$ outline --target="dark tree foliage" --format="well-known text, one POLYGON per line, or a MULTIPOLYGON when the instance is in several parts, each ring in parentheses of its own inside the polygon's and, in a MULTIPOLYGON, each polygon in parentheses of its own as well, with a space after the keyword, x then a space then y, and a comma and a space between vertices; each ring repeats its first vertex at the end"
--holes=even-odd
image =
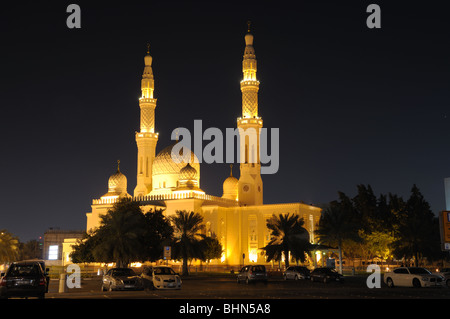
POLYGON ((123 199, 114 204, 113 208, 106 214, 101 217, 101 222, 100 226, 77 243, 71 255, 73 261, 77 263, 82 262, 115 262, 118 267, 126 266, 133 261, 144 261, 148 260, 153 261, 162 257, 162 250, 165 243, 170 243, 173 230, 169 222, 163 215, 162 211, 149 212, 144 215, 138 202, 134 202, 128 199, 123 199))
POLYGON ((163 211, 159 210, 153 211, 151 210, 144 215, 145 219, 145 230, 143 235, 143 239, 144 249, 142 256, 141 255, 142 260, 151 261, 156 261, 163 258, 163 250, 164 246, 169 246, 173 239, 173 229, 171 225, 169 220, 163 215, 163 211))
POLYGON ((273 215, 272 218, 267 221, 267 226, 271 233, 271 239, 267 246, 262 248, 265 252, 268 261, 274 260, 277 261, 281 260, 281 259, 284 254, 286 268, 289 267, 289 263, 290 261, 288 257, 290 253, 292 259, 299 261, 305 261, 306 254, 310 249, 311 247, 309 243, 309 234, 303 227, 304 220, 298 215, 285 214, 273 215))
POLYGON ((415 184, 411 190, 411 195, 404 207, 404 213, 399 215, 396 241, 394 243, 394 254, 398 257, 404 257, 405 260, 413 258, 416 267, 423 256, 431 259, 435 258, 435 253, 439 245, 439 241, 437 224, 437 220, 430 208, 430 206, 415 184))
POLYGON ((212 259, 222 258, 221 257, 223 252, 223 248, 218 239, 214 237, 215 236, 211 237, 204 236, 202 240, 200 241, 201 249, 203 252, 203 261, 208 261, 212 259))
POLYGON ((405 202, 400 196, 390 193, 386 195, 380 194, 377 199, 370 185, 357 185, 357 195, 351 199, 342 192, 338 192, 339 200, 329 204, 322 213, 317 233, 321 242, 340 248, 343 240, 348 240, 363 243, 363 238, 359 237, 361 233, 367 235, 379 233, 387 234, 393 238, 391 249, 395 257, 406 261, 412 259, 417 266, 423 256, 432 261, 443 257, 439 250, 439 237, 438 220, 430 209, 430 205, 426 201, 416 185, 412 186, 410 198, 405 202))

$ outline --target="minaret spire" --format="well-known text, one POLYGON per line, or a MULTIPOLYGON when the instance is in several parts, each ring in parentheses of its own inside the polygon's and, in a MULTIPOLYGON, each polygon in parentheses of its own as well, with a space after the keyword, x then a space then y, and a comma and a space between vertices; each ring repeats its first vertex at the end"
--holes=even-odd
POLYGON ((260 158, 260 134, 263 123, 262 119, 258 116, 258 94, 260 82, 257 79, 257 63, 255 51, 253 44, 254 38, 250 30, 250 20, 247 23, 248 28, 244 38, 245 40, 245 46, 242 65, 243 78, 240 84, 242 95, 242 117, 238 118, 237 125, 240 132, 240 151, 241 157, 239 185, 238 183, 239 201, 245 205, 262 205, 263 199, 260 158))
POLYGON ((153 58, 150 54, 150 44, 147 42, 147 53, 144 58, 144 69, 141 82, 141 96, 139 100, 140 112, 140 132, 136 132, 136 141, 138 149, 137 181, 137 185, 134 191, 134 196, 143 196, 148 194, 152 189, 152 166, 155 155, 156 146, 158 138, 158 133, 155 132, 155 111, 157 99, 154 98, 154 79, 152 67, 152 62, 153 58))

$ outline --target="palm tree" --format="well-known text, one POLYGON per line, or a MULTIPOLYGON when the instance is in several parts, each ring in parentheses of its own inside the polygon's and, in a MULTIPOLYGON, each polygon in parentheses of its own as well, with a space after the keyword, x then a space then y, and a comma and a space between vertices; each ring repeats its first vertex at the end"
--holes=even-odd
POLYGON ((284 255, 286 269, 289 265, 289 253, 291 253, 293 258, 297 260, 304 261, 305 259, 305 254, 310 248, 308 232, 302 227, 304 222, 302 218, 298 215, 286 213, 288 214, 280 214, 276 217, 275 213, 267 222, 267 226, 271 232, 271 240, 268 245, 263 248, 267 256, 267 261, 273 260, 280 261, 283 255, 284 255))
POLYGON ((342 204, 334 202, 326 208, 322 213, 316 233, 318 236, 320 243, 326 244, 332 246, 337 245, 339 252, 339 271, 342 275, 342 244, 344 239, 358 239, 358 232, 353 225, 351 216, 351 212, 347 211, 342 204))
POLYGON ((145 223, 144 216, 141 210, 138 202, 134 202, 127 199, 122 199, 116 203, 110 211, 105 215, 101 216, 101 223, 94 236, 100 239, 94 248, 92 253, 96 260, 106 262, 115 262, 118 267, 126 267, 131 261, 139 259, 144 249, 141 240, 145 230, 145 223))
POLYGON ((0 263, 5 264, 3 263, 8 263, 13 261, 18 258, 19 252, 19 240, 5 229, 1 230, 0 231, 0 263))
POLYGON ((174 228, 175 244, 175 251, 178 251, 183 261, 182 270, 182 275, 188 275, 188 260, 191 258, 202 258, 202 251, 200 241, 201 237, 200 231, 204 229, 203 218, 199 213, 183 211, 176 211, 175 215, 170 217, 174 228))

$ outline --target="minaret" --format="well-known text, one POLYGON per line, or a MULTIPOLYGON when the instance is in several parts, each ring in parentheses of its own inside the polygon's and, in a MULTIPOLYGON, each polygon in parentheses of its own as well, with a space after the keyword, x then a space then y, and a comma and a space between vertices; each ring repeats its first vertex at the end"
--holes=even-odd
POLYGON ((263 185, 261 177, 260 150, 260 134, 263 123, 262 119, 258 115, 258 98, 259 82, 256 78, 257 66, 255 51, 253 47, 253 36, 250 32, 250 22, 248 22, 248 31, 245 37, 246 46, 244 51, 243 60, 243 78, 240 84, 242 95, 242 117, 238 118, 237 123, 240 133, 240 156, 241 160, 240 169, 240 176, 238 186, 238 194, 239 202, 244 205, 263 205, 263 185))
POLYGON ((152 68, 152 57, 149 52, 149 45, 147 45, 147 54, 144 58, 145 65, 141 83, 141 89, 142 95, 139 100, 140 112, 140 132, 136 132, 136 141, 138 149, 137 176, 137 185, 134 191, 134 196, 140 196, 147 195, 152 189, 152 167, 155 156, 156 145, 158 140, 158 133, 155 133, 155 116, 156 100, 154 97, 154 80, 152 68))

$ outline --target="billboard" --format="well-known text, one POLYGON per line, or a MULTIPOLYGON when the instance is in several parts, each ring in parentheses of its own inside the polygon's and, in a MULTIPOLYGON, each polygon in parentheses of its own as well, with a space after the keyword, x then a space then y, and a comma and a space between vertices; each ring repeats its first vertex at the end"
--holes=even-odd
POLYGON ((444 179, 445 188, 445 192, 446 210, 449 211, 450 211, 450 177, 444 179))
POLYGON ((441 233, 441 238, 442 250, 450 250, 450 211, 442 211, 439 216, 440 227, 441 233))

